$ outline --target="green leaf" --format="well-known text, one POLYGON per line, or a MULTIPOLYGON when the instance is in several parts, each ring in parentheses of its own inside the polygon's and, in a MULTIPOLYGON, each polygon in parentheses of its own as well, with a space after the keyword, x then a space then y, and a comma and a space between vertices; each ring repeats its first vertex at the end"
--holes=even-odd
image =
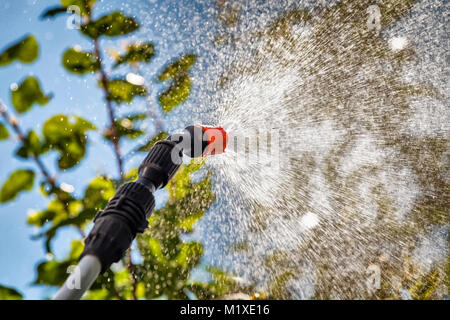
POLYGON ((114 274, 115 282, 116 285, 118 289, 126 295, 131 297, 131 289, 130 272, 128 269, 124 269, 120 271, 119 271, 114 274))
POLYGON ((36 103, 42 106, 47 104, 51 98, 50 96, 46 96, 42 91, 39 81, 33 76, 27 78, 21 83, 17 89, 11 92, 12 103, 18 113, 22 113, 26 112, 36 103))
POLYGON ((92 287, 91 290, 89 290, 83 298, 83 299, 90 300, 110 300, 114 297, 111 291, 105 288, 93 290, 92 291, 92 287))
POLYGON ((38 154, 40 154, 42 150, 42 146, 39 138, 35 131, 31 130, 29 131, 27 138, 28 146, 31 152, 37 155, 38 154))
POLYGON ((100 68, 100 64, 98 60, 92 53, 81 51, 71 48, 66 51, 63 56, 62 61, 64 67, 70 72, 77 74, 93 73, 97 72, 100 68))
POLYGON ((134 168, 125 174, 125 181, 128 182, 136 181, 138 177, 138 168, 134 168))
POLYGON ((36 60, 38 56, 39 52, 39 47, 37 42, 34 36, 29 35, 18 41, 8 48, 3 51, 0 55, 0 66, 5 65, 11 64, 15 59, 23 63, 30 63, 36 60))
POLYGON ((114 67, 116 67, 124 63, 128 63, 133 64, 140 62, 144 62, 148 63, 154 55, 155 53, 154 47, 152 43, 136 43, 129 46, 125 54, 117 58, 114 67))
MULTIPOLYGON (((114 80, 110 80, 108 83, 108 89, 111 95, 110 98, 117 103, 123 103, 121 102, 131 103, 135 96, 145 96, 147 93, 146 89, 142 86, 135 85, 130 83, 125 80, 119 79, 114 80)), ((99 84, 101 87, 102 85, 100 82, 99 84)))
POLYGON ((192 232, 194 226, 196 222, 197 222, 203 217, 204 213, 205 212, 197 212, 199 213, 195 213, 185 218, 180 220, 178 223, 179 227, 181 228, 183 232, 187 233, 188 232, 192 232))
POLYGON ((33 225, 40 227, 49 225, 44 231, 32 237, 34 239, 45 238, 45 247, 47 252, 51 252, 51 247, 50 245, 52 240, 56 235, 59 229, 66 226, 75 226, 81 228, 84 226, 87 221, 91 221, 95 214, 93 214, 89 211, 83 209, 82 202, 71 198, 66 200, 61 201, 58 199, 51 201, 47 209, 36 213, 32 215, 27 219, 27 223, 33 225))
POLYGON ((54 224, 58 224, 66 220, 70 217, 75 217, 81 210, 82 205, 80 201, 73 201, 61 202, 58 198, 50 202, 45 210, 39 211, 31 215, 27 219, 27 224, 33 225, 38 227, 42 227, 48 222, 52 221, 54 224))
POLYGON ((84 247, 84 242, 79 240, 73 240, 71 244, 71 248, 68 259, 71 260, 77 260, 80 256, 83 251, 84 247))
POLYGON ((50 118, 44 123, 43 130, 44 137, 51 143, 59 141, 61 137, 69 137, 74 134, 78 132, 83 132, 90 130, 94 130, 97 128, 88 121, 80 117, 76 116, 69 116, 60 114, 54 116, 50 118))
POLYGON ((160 95, 159 100, 162 107, 165 112, 169 112, 176 106, 180 104, 186 100, 189 96, 191 87, 191 83, 190 79, 188 75, 184 75, 175 79, 172 85, 165 91, 160 95))
POLYGON ((50 261, 44 262, 39 264, 37 268, 37 277, 34 283, 37 284, 43 284, 53 286, 61 286, 69 275, 71 270, 70 271, 70 267, 75 265, 83 249, 84 245, 81 241, 75 239, 72 244, 68 259, 61 261, 50 261))
POLYGON ((60 152, 60 156, 58 160, 58 165, 60 169, 66 169, 71 168, 80 162, 85 155, 87 140, 86 131, 91 130, 96 130, 95 126, 88 121, 80 117, 76 116, 69 117, 61 114, 52 117, 45 122, 43 128, 43 135, 49 148, 56 150, 60 152))
POLYGON ((132 32, 139 28, 139 24, 132 18, 126 16, 120 12, 114 12, 104 16, 95 21, 92 21, 86 24, 81 26, 81 31, 86 35, 94 39, 95 39, 103 35, 110 37, 118 36, 127 34, 132 32))
POLYGON ((152 253, 155 258, 161 263, 166 263, 167 261, 165 257, 162 252, 161 248, 161 244, 159 240, 158 239, 150 238, 148 242, 148 247, 152 253))
POLYGON ((85 192, 83 200, 83 204, 85 209, 91 209, 95 211, 101 210, 105 207, 108 202, 110 198, 114 196, 116 190, 115 189, 113 181, 105 177, 100 176, 91 181, 85 192))
POLYGON ((164 140, 169 136, 169 134, 165 132, 160 131, 158 134, 151 139, 144 145, 138 148, 137 151, 142 152, 148 152, 153 146, 157 141, 164 140))
POLYGON ((32 225, 39 227, 41 227, 48 222, 54 219, 57 215, 58 214, 54 211, 50 210, 46 209, 48 210, 43 210, 35 213, 31 215, 27 218, 27 224, 32 225))
POLYGON ((181 249, 175 260, 177 263, 179 265, 190 269, 198 265, 199 262, 203 253, 203 248, 201 244, 194 241, 190 241, 192 242, 182 243, 181 249))
POLYGON ((5 125, 1 123, 0 124, 0 140, 4 140, 8 138, 9 138, 9 133, 5 125))
POLYGON ((19 149, 16 151, 16 155, 22 158, 28 158, 33 155, 39 155, 47 151, 45 147, 41 142, 39 137, 38 136, 35 131, 32 130, 31 129, 19 149))
POLYGON ((47 8, 41 15, 40 17, 41 19, 50 18, 54 17, 62 13, 67 13, 67 8, 65 7, 57 6, 55 7, 47 8))
POLYGON ((160 103, 164 111, 167 112, 171 111, 174 107, 180 104, 185 101, 188 97, 190 93, 191 87, 191 81, 188 74, 188 70, 193 64, 196 60, 196 57, 193 55, 186 55, 181 58, 177 61, 169 65, 161 74, 158 79, 160 81, 164 81, 169 79, 173 79, 173 81, 169 88, 162 93, 159 98, 160 103))
POLYGON ((132 114, 122 119, 127 119, 131 121, 136 121, 143 120, 147 118, 147 114, 145 113, 134 113, 136 114, 132 114))
MULTIPOLYGON (((126 137, 130 139, 135 139, 144 134, 144 131, 137 128, 136 127, 135 121, 144 120, 148 116, 145 114, 137 114, 122 118, 114 122, 114 126, 119 137, 126 137)), ((112 140, 112 136, 109 130, 104 135, 107 140, 112 140)))
MULTIPOLYGON (((176 179, 171 179, 170 183, 168 184, 167 188, 169 192, 170 199, 181 199, 187 196, 191 190, 193 186, 190 179, 191 175, 202 167, 202 163, 198 163, 193 161, 189 164, 181 167, 178 171, 174 177, 176 179)), ((203 180, 206 181, 206 179, 203 180)))
POLYGON ((21 191, 28 191, 33 188, 35 173, 31 170, 23 169, 19 169, 12 173, 7 180, 3 185, 0 192, 0 203, 8 202, 9 201, 14 200, 21 191))
POLYGON ((188 55, 181 57, 178 61, 171 63, 168 67, 167 66, 158 78, 159 81, 164 81, 173 78, 177 77, 180 74, 185 74, 189 70, 191 66, 195 63, 196 59, 195 55, 188 55))
POLYGON ((22 294, 20 293, 16 290, 12 288, 7 287, 0 285, 0 300, 22 300, 23 298, 22 294))
POLYGON ((37 278, 33 284, 43 284, 53 286, 61 286, 69 275, 68 271, 70 266, 72 265, 72 261, 66 261, 62 262, 56 261, 51 261, 47 262, 43 262, 37 266, 37 278))

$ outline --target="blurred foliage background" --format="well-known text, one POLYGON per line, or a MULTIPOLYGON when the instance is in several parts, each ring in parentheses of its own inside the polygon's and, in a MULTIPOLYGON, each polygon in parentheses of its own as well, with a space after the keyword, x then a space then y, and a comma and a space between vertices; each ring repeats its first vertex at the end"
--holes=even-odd
MULTIPOLYGON (((283 66, 306 81, 295 84, 283 103, 288 106, 292 123, 287 119, 285 125, 295 127, 296 123, 308 118, 313 126, 326 120, 333 121, 334 129, 344 131, 346 135, 328 150, 300 152, 289 160, 295 168, 295 177, 283 191, 282 199, 275 206, 259 207, 254 218, 258 225, 252 227, 262 234, 268 233, 272 220, 277 218, 276 208, 293 208, 293 213, 280 222, 291 223, 310 212, 327 221, 319 227, 308 231, 293 248, 277 250, 256 266, 268 276, 265 296, 275 299, 288 299, 294 297, 321 299, 441 299, 448 296, 450 264, 448 252, 445 259, 429 263, 412 258, 421 244, 421 238, 437 232, 444 240, 444 253, 448 251, 450 190, 448 153, 450 140, 443 130, 432 136, 415 135, 404 131, 404 126, 415 112, 411 102, 426 98, 444 101, 446 94, 427 82, 405 81, 405 71, 419 60, 413 43, 409 43, 401 50, 393 50, 390 41, 380 35, 409 15, 419 1, 409 0, 382 1, 348 0, 316 10, 292 10, 283 14, 265 29, 255 31, 253 38, 263 50, 253 52, 246 64, 236 63, 223 78, 224 86, 240 75, 251 77, 263 73, 265 65, 260 61, 269 61, 271 65, 283 66), (404 178, 396 175, 406 167, 417 177, 420 193, 413 202, 402 225, 396 217, 403 209, 401 195, 392 192, 398 182, 404 178), (357 149, 363 136, 372 136, 378 150, 389 150, 385 160, 371 163, 372 154, 357 154, 351 157, 352 152, 366 152, 364 147, 357 149), (368 222, 369 208, 365 205, 371 201, 375 204, 376 220, 368 222), (378 271, 379 280, 374 290, 368 290, 368 281, 378 271), (331 209, 313 199, 314 191, 322 195, 331 209), (294 30, 312 30, 311 35, 303 38, 301 33, 294 30), (346 163, 352 166, 348 175, 343 173, 346 163), (317 187, 317 172, 324 181, 317 187), (303 287, 293 285, 303 280, 303 287), (367 194, 360 190, 368 185, 367 194), (387 182, 382 178, 386 175, 390 177, 387 182), (327 214, 328 209, 338 215, 327 214), (303 99, 308 102, 299 107, 303 99)), ((251 257, 261 254, 256 247, 245 243, 237 243, 236 250, 251 257)), ((220 42, 233 42, 238 49, 242 45, 242 39, 229 37, 216 39, 220 42)), ((230 15, 230 23, 234 22, 234 15, 230 15)), ((430 256, 435 248, 428 248, 430 256)))

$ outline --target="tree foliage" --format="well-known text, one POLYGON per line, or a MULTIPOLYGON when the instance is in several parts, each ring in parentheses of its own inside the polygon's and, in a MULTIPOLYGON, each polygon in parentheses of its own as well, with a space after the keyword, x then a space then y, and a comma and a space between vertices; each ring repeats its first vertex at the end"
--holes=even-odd
POLYGON ((0 300, 22 300, 22 294, 16 290, 15 289, 3 286, 0 285, 0 300))
POLYGON ((76 74, 94 73, 98 71, 100 66, 99 62, 93 54, 88 52, 83 52, 72 48, 67 50, 64 54, 62 58, 63 66, 69 71, 76 74))
POLYGON ((167 90, 166 90, 160 95, 159 100, 162 107, 165 112, 169 112, 176 106, 186 100, 190 93, 191 87, 191 81, 188 74, 188 69, 192 66, 196 59, 194 55, 187 55, 166 67, 159 77, 158 81, 165 81, 170 79, 173 81, 167 90))
POLYGON ((136 96, 146 96, 147 92, 143 86, 131 83, 124 79, 111 79, 108 83, 108 89, 110 93, 110 99, 119 104, 124 102, 127 103, 131 103, 136 96))
POLYGON ((139 27, 138 23, 132 18, 126 16, 120 12, 113 12, 113 13, 103 16, 97 20, 93 21, 90 21, 82 26, 81 29, 84 34, 94 39, 98 38, 101 36, 114 37, 127 34, 132 32, 138 29, 139 27))
POLYGON ((155 54, 154 47, 152 43, 135 43, 128 46, 124 54, 118 56, 114 67, 118 67, 120 65, 125 64, 123 63, 136 64, 142 62, 149 63, 152 58, 155 54))
POLYGON ((8 130, 4 124, 0 123, 0 140, 4 140, 8 138, 9 138, 9 134, 8 130))
POLYGON ((0 53, 0 66, 4 66, 10 64, 14 61, 17 60, 23 63, 30 63, 34 62, 37 58, 39 53, 39 49, 38 44, 34 36, 29 35, 19 40, 15 43, 0 53))
POLYGON ((28 169, 18 169, 12 173, 3 185, 0 191, 0 202, 7 202, 15 199, 21 191, 28 191, 33 188, 34 180, 35 175, 33 171, 28 169))
POLYGON ((78 164, 85 155, 87 142, 86 131, 94 130, 95 126, 88 121, 80 117, 76 116, 69 117, 65 115, 55 115, 46 121, 43 126, 43 135, 49 147, 59 152, 60 156, 58 160, 58 165, 60 169, 66 169, 71 168, 78 164))
POLYGON ((23 113, 29 110, 34 104, 45 105, 49 102, 51 96, 47 96, 42 92, 41 87, 39 82, 36 78, 31 76, 24 79, 22 83, 18 87, 18 88, 12 91, 11 96, 12 103, 18 113, 23 113))

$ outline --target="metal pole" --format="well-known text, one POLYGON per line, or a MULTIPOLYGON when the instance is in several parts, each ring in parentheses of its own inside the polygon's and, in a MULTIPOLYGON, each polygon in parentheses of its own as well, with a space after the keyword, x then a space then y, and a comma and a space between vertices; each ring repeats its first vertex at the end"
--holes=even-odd
POLYGON ((91 286, 95 280, 98 276, 101 270, 101 264, 98 258, 92 255, 87 255, 83 257, 67 279, 64 284, 59 290, 53 299, 56 300, 79 300, 83 295, 91 286))

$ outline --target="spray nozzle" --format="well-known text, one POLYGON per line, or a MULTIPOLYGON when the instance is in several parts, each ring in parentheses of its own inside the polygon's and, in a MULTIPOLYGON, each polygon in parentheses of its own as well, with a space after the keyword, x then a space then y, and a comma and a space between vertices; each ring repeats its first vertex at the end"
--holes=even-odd
POLYGON ((176 142, 179 144, 185 154, 192 158, 218 154, 222 153, 225 151, 227 143, 227 132, 221 127, 214 127, 199 125, 197 124, 189 126, 181 133, 174 134, 168 137, 168 140, 176 142))
POLYGON ((182 162, 182 154, 184 153, 192 158, 223 153, 225 151, 227 140, 227 135, 223 128, 219 127, 212 127, 197 125, 191 125, 183 130, 182 132, 173 134, 165 140, 159 141, 153 146, 140 166, 138 171, 139 177, 138 181, 142 184, 146 185, 151 189, 158 189, 164 187, 177 171, 182 162))

